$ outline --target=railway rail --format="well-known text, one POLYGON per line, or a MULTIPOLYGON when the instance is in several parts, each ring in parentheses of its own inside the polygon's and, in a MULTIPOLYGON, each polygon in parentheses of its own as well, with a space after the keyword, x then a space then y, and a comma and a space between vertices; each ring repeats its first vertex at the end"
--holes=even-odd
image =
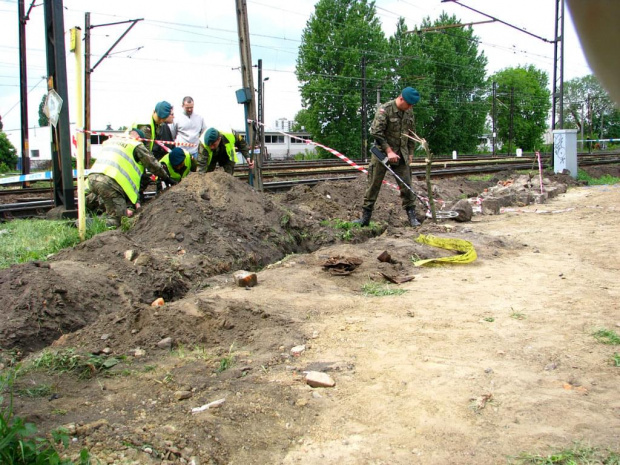
MULTIPOLYGON (((269 161, 263 167, 263 186, 265 191, 272 192, 287 190, 296 185, 313 185, 327 181, 348 181, 358 178, 359 170, 338 159, 289 162, 291 161, 269 161)), ((480 156, 466 155, 454 160, 450 158, 433 158, 432 177, 438 178, 482 174, 512 170, 538 169, 538 160, 533 154, 520 157, 492 156, 480 156)), ((46 181, 37 181, 37 185, 44 182, 48 186, 0 190, 0 220, 29 217, 43 217, 48 210, 54 207, 52 182, 46 181)), ((578 166, 587 166, 607 164, 620 164, 620 152, 598 152, 593 154, 585 153, 578 154, 578 166)), ((412 176, 423 177, 425 173, 424 160, 418 159, 411 164, 412 176)), ((243 180, 248 178, 248 168, 240 165, 235 176, 243 180)), ((550 167, 551 155, 545 154, 541 156, 544 169, 550 167)), ((368 161, 354 160, 358 166, 364 167, 368 166, 368 161)), ((147 192, 147 199, 155 194, 147 192)))

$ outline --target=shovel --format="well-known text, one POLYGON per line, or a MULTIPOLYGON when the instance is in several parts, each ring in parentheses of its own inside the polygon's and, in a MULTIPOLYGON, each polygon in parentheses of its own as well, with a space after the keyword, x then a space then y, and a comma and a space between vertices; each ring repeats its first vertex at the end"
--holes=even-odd
MULTIPOLYGON (((378 147, 374 146, 371 149, 371 153, 376 157, 395 178, 411 192, 413 193, 417 200, 421 202, 424 207, 429 211, 430 207, 427 201, 416 192, 413 189, 413 188, 403 181, 400 176, 398 176, 390 166, 389 164, 387 155, 381 151, 378 147)), ((445 219, 457 217, 458 213, 454 211, 436 211, 436 217, 445 219)))

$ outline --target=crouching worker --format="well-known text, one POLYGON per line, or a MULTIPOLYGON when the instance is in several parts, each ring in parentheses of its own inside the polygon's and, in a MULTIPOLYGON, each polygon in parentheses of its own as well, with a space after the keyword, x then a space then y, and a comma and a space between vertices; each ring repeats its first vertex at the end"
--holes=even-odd
MULTIPOLYGON (((221 132, 214 128, 209 128, 201 135, 200 140, 198 156, 198 167, 201 172, 210 172, 214 171, 217 165, 221 166, 227 174, 233 175, 237 158, 236 152, 239 151, 247 160, 249 155, 249 149, 247 144, 244 139, 233 131, 226 133, 221 132)), ((250 170, 253 166, 253 163, 249 161, 250 170)))
POLYGON ((94 210, 97 206, 92 204, 97 200, 102 203, 108 216, 106 222, 108 226, 120 227, 122 217, 127 216, 128 201, 131 206, 138 203, 141 177, 146 168, 165 182, 171 184, 175 183, 161 165, 138 138, 144 139, 144 132, 134 127, 129 134, 129 138, 113 137, 105 141, 102 145, 102 150, 91 170, 88 178, 89 192, 86 203, 87 208, 94 210))
POLYGON ((189 172, 197 172, 197 162, 188 151, 180 147, 175 147, 159 161, 160 162, 169 175, 172 180, 178 182, 189 174, 189 172))

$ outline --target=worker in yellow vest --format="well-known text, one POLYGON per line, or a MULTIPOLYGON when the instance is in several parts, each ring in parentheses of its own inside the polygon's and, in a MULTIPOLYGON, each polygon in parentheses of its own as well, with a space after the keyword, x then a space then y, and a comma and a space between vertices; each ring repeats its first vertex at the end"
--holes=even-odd
POLYGON ((133 128, 129 134, 129 138, 123 137, 113 137, 105 141, 102 145, 102 150, 91 170, 88 177, 89 194, 87 197, 86 206, 93 211, 97 208, 96 202, 102 203, 108 216, 107 225, 115 227, 120 226, 122 217, 127 216, 128 201, 131 205, 138 203, 141 177, 144 172, 145 168, 169 184, 177 184, 139 139, 145 139, 145 135, 139 128, 133 128))
POLYGON ((197 161, 193 158, 188 150, 180 147, 176 147, 160 160, 160 162, 169 175, 172 180, 179 182, 191 172, 197 172, 197 161))
MULTIPOLYGON (((198 169, 202 172, 210 172, 214 171, 217 165, 221 166, 227 174, 233 175, 236 162, 238 162, 236 152, 239 151, 247 160, 249 152, 248 145, 244 139, 233 131, 227 132, 221 132, 214 128, 209 128, 204 132, 200 138, 200 142, 198 158, 198 169)), ((254 164, 248 160, 251 168, 254 164)))
POLYGON ((158 144, 155 140, 164 141, 173 141, 172 133, 169 124, 174 121, 174 108, 168 101, 159 101, 156 105, 149 122, 135 122, 129 127, 140 129, 145 135, 148 150, 159 160, 167 153, 167 151, 173 148, 173 145, 165 144, 167 149, 158 144))

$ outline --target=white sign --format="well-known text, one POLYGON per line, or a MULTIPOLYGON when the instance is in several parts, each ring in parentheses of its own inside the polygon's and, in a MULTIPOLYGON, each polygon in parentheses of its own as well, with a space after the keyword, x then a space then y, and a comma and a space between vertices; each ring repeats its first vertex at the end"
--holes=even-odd
POLYGON ((49 119, 51 124, 56 127, 59 117, 60 112, 62 108, 63 100, 56 91, 52 89, 48 92, 45 104, 43 109, 45 114, 49 119))

